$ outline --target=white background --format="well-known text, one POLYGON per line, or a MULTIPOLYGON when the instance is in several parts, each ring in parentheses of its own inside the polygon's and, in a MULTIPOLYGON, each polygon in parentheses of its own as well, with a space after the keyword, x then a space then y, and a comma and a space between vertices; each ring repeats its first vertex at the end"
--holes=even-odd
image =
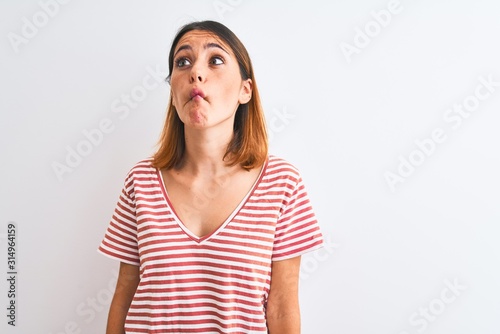
POLYGON ((295 164, 302 172, 328 245, 326 249, 303 257, 301 288, 303 334, 334 334, 499 333, 500 295, 499 191, 500 25, 500 4, 491 0, 432 1, 428 0, 374 1, 251 1, 247 0, 193 1, 68 1, 0 1, 1 176, 0 203, 1 268, 6 268, 6 226, 10 220, 18 224, 17 327, 7 326, 7 281, 2 279, 0 299, 2 333, 103 333, 118 264, 95 251, 106 229, 126 173, 138 161, 153 153, 164 118, 170 88, 147 77, 151 70, 165 71, 171 41, 180 25, 197 19, 215 19, 227 25, 243 40, 252 58, 272 138, 271 151, 295 164), (89 148, 85 133, 97 128, 108 121, 108 131, 89 148), (461 118, 447 110, 465 102, 473 111, 461 118), (88 154, 67 166, 68 152, 79 148, 88 154), (385 176, 399 170, 404 174, 391 187, 385 176), (441 131, 441 143, 429 144, 434 131, 441 131), (128 108, 122 99, 134 93, 137 99, 128 108), (427 155, 417 146, 416 141, 427 143, 427 155), (61 174, 53 169, 58 164, 69 167, 61 174), (495 83, 488 88, 481 84, 480 77, 495 83), (411 158, 417 167, 399 166, 411 158), (151 89, 142 88, 145 77, 151 89), (25 27, 35 23, 35 30, 25 27), (473 96, 478 91, 482 101, 473 96))

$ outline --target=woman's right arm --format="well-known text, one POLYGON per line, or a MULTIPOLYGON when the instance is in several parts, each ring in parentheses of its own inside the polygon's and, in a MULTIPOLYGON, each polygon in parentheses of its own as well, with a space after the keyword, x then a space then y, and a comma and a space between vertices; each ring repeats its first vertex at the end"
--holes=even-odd
POLYGON ((106 334, 125 334, 124 327, 126 316, 139 282, 139 267, 121 262, 120 263, 120 267, 119 274, 115 291, 109 310, 106 334))

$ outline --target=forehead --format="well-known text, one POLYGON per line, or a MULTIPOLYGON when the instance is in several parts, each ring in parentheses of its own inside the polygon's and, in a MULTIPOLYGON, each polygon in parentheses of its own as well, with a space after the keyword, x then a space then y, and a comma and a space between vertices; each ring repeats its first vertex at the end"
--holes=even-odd
POLYGON ((192 48, 199 47, 199 46, 203 47, 211 43, 214 43, 219 45, 227 51, 227 52, 232 53, 231 48, 219 37, 215 34, 211 32, 202 30, 192 30, 183 35, 178 42, 175 48, 174 53, 176 53, 182 46, 187 45, 191 46, 192 48))

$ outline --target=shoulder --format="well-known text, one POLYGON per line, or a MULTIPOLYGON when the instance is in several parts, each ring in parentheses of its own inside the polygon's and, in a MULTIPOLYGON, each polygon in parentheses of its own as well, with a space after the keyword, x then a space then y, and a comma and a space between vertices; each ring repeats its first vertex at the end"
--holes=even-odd
POLYGON ((148 191, 157 185, 158 174, 156 168, 152 166, 152 159, 143 159, 135 164, 129 171, 125 177, 124 186, 124 190, 131 199, 135 198, 136 192, 148 191))
POLYGON ((137 162, 129 171, 127 174, 126 179, 129 180, 137 179, 139 178, 150 177, 157 174, 157 170, 152 164, 152 158, 147 158, 137 162))
POLYGON ((267 167, 271 169, 277 169, 283 171, 287 171, 291 173, 299 174, 299 171, 297 167, 288 161, 280 157, 278 157, 274 155, 269 155, 268 160, 268 165, 267 167))
POLYGON ((278 157, 274 155, 269 155, 266 170, 266 174, 276 176, 276 177, 292 179, 298 182, 301 178, 300 173, 297 167, 288 161, 282 158, 278 157))

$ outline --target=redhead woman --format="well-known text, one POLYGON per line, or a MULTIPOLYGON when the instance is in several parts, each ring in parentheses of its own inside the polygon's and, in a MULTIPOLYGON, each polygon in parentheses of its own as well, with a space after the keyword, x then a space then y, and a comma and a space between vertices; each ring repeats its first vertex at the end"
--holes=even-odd
POLYGON ((225 25, 212 21, 189 23, 180 29, 173 41, 169 56, 169 81, 171 89, 166 119, 158 150, 152 157, 139 162, 128 173, 115 210, 99 248, 100 252, 121 262, 115 294, 109 310, 106 334, 141 333, 215 333, 300 334, 300 314, 298 296, 300 255, 322 247, 323 239, 300 174, 292 164, 269 153, 264 116, 249 55, 240 40, 225 25))

